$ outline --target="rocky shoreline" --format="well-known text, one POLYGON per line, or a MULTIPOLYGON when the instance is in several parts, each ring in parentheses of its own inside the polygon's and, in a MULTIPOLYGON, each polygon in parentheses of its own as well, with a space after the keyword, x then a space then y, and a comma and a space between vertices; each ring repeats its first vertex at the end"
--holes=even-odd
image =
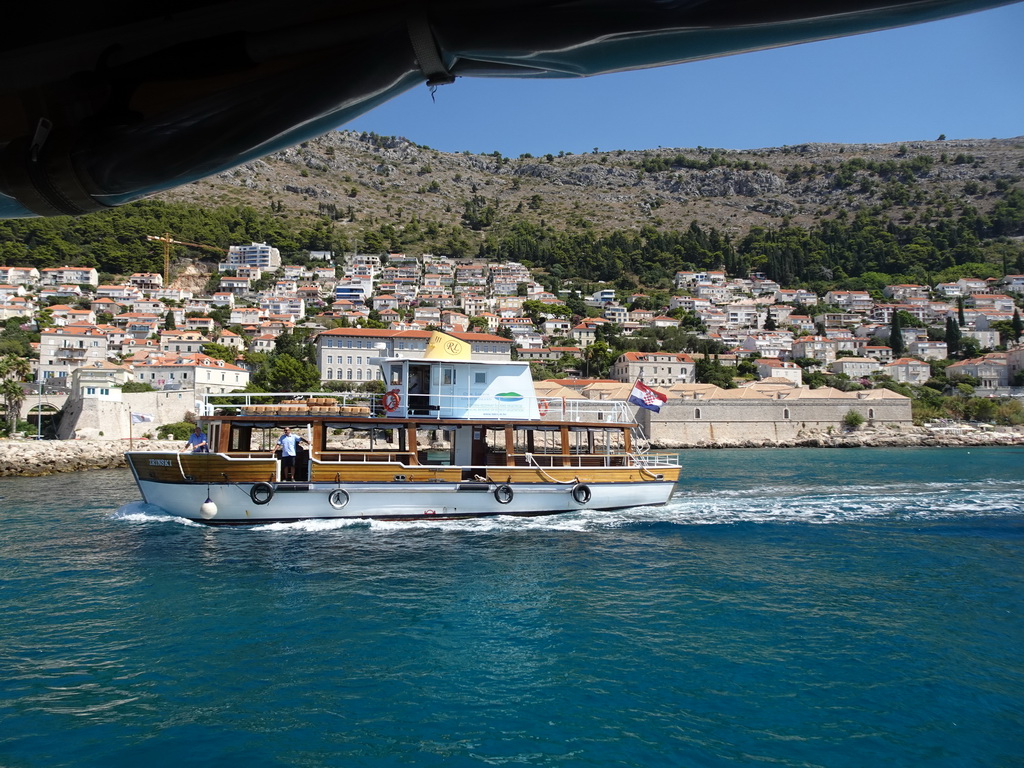
MULTIPOLYGON (((129 441, 107 440, 0 440, 0 477, 19 476, 42 476, 60 473, 97 469, 108 469, 128 466, 123 453, 129 449, 129 441)), ((161 441, 135 440, 132 450, 150 450, 155 451, 180 450, 183 441, 161 441)))
POLYGON ((759 440, 702 442, 692 445, 663 445, 652 442, 654 448, 675 450, 692 448, 709 449, 744 448, 788 448, 811 447, 834 448, 875 447, 993 447, 1024 446, 1024 432, 1020 429, 993 431, 978 431, 961 434, 939 433, 923 428, 912 427, 898 430, 878 429, 863 429, 850 432, 818 432, 801 435, 794 440, 784 441, 759 440))
MULTIPOLYGON (((851 432, 809 433, 791 441, 722 441, 689 445, 666 445, 653 442, 652 447, 660 450, 699 449, 820 447, 825 448, 876 447, 949 447, 1024 446, 1024 428, 961 434, 938 434, 923 427, 898 429, 863 429, 851 432)), ((42 476, 66 472, 126 467, 124 452, 129 449, 127 441, 97 440, 42 441, 22 440, 0 440, 0 477, 15 476, 42 476)), ((182 441, 163 441, 135 440, 133 450, 169 451, 181 450, 182 441)))

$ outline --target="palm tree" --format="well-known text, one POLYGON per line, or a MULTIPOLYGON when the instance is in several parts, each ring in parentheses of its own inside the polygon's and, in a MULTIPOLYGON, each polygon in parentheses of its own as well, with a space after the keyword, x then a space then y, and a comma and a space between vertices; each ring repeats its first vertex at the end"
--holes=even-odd
POLYGON ((10 354, 0 358, 0 394, 4 401, 9 434, 16 431, 21 408, 26 396, 21 382, 31 373, 31 366, 25 358, 10 354))
POLYGON ((6 378, 0 385, 0 393, 4 400, 8 435, 17 430, 17 422, 20 415, 20 410, 25 398, 25 393, 20 383, 6 378))

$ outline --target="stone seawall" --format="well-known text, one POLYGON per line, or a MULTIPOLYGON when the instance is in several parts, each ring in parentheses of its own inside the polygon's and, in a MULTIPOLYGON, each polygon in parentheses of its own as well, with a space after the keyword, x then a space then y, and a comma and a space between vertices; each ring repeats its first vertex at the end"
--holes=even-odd
MULTIPOLYGON (((65 472, 125 467, 124 451, 129 450, 129 441, 109 440, 40 440, 0 440, 0 476, 41 476, 65 472)), ((160 441, 134 440, 133 450, 180 450, 184 441, 160 441)))

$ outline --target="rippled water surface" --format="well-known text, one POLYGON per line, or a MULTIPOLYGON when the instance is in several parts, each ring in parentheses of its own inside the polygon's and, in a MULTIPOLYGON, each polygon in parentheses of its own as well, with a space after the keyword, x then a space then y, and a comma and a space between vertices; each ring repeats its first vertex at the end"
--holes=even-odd
POLYGON ((313 523, 214 529, 176 520, 141 502, 127 470, 0 480, 4 527, 0 537, 0 766, 362 765, 681 766, 1020 766, 1024 752, 1024 451, 1017 449, 684 451, 684 481, 667 507, 537 518, 422 523, 313 523))

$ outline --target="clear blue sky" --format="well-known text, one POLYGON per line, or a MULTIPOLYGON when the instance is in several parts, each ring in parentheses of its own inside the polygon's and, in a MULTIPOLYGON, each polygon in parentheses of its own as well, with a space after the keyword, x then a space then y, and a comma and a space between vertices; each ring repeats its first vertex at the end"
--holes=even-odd
POLYGON ((438 88, 433 102, 426 86, 417 88, 342 127, 398 136, 445 151, 500 152, 507 156, 600 150, 698 146, 747 149, 813 142, 861 143, 964 138, 1006 138, 1024 135, 1024 2, 1002 8, 906 28, 674 66, 581 79, 539 81, 459 78, 454 84, 438 88))

